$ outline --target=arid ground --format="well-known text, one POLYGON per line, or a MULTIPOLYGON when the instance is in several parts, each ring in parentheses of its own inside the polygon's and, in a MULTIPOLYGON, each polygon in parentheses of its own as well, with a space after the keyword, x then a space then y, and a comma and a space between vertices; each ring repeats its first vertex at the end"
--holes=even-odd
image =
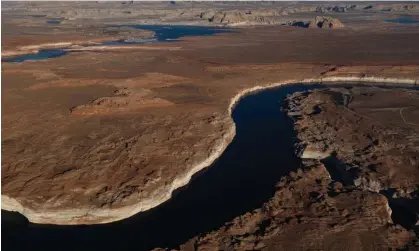
MULTIPOLYGON (((230 114, 236 100, 247 90, 258 86, 267 87, 279 83, 297 83, 303 81, 349 80, 400 83, 415 85, 419 82, 419 25, 413 22, 419 18, 419 3, 290 3, 225 3, 67 2, 63 3, 14 2, 2 4, 2 58, 31 53, 46 48, 78 49, 61 57, 20 63, 2 62, 2 209, 20 212, 32 222, 65 225, 108 223, 126 218, 155 207, 168 200, 175 189, 187 184, 193 174, 208 166, 219 157, 235 136, 235 128, 230 114), (111 28, 117 24, 152 24, 179 24, 236 27, 230 32, 210 36, 182 37, 179 41, 91 47, 85 45, 120 39, 153 37, 153 31, 111 28), (409 18, 413 23, 392 23, 399 17, 409 18), (60 20, 61 24, 47 24, 47 20, 60 20)), ((304 106, 305 115, 295 118, 297 135, 301 142, 295 150, 311 145, 315 156, 303 161, 300 171, 278 178, 277 193, 257 210, 233 218, 218 230, 192 238, 182 249, 189 250, 337 250, 344 245, 350 250, 381 250, 389 248, 417 248, 417 223, 394 222, 390 207, 394 203, 408 211, 417 220, 417 199, 419 179, 417 134, 419 98, 416 91, 393 91, 380 88, 360 87, 346 93, 343 89, 302 93, 294 97, 295 107, 304 106), (343 162, 348 173, 339 178, 331 174, 330 165, 318 156, 333 156, 332 162, 343 162), (405 199, 410 202, 396 204, 405 199)))

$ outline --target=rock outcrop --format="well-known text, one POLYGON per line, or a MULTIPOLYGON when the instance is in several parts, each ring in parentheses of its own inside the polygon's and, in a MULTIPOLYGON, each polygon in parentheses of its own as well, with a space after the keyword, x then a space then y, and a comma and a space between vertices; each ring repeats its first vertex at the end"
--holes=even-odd
POLYGON ((154 37, 155 33, 153 31, 145 30, 138 29, 129 27, 109 27, 102 30, 101 31, 102 33, 107 35, 116 36, 123 40, 134 41, 144 39, 149 39, 153 37, 154 37))
POLYGON ((345 189, 342 184, 333 182, 323 164, 317 161, 305 161, 301 169, 282 178, 277 185, 277 190, 274 196, 260 208, 242 215, 227 223, 219 229, 210 233, 194 237, 179 249, 187 251, 192 250, 329 250, 339 247, 344 247, 350 250, 368 250, 373 246, 382 250, 390 248, 401 248, 413 239, 415 235, 400 227, 392 224, 391 211, 385 197, 379 194, 365 191, 345 189))
POLYGON ((418 97, 419 93, 415 91, 357 88, 349 89, 337 89, 294 94, 290 99, 293 108, 290 112, 300 112, 301 116, 295 117, 297 133, 302 145, 311 152, 328 153, 335 160, 333 166, 342 165, 347 175, 351 177, 355 186, 375 192, 390 188, 404 191, 409 190, 412 195, 417 189, 417 182, 419 175, 417 167, 419 155, 419 142, 417 138, 419 132, 416 125, 418 121, 413 115, 418 111, 415 105, 417 101, 412 97, 418 97))
POLYGON ((341 28, 345 27, 338 19, 330 17, 322 16, 318 16, 313 19, 313 20, 309 21, 303 20, 298 20, 288 21, 284 23, 283 24, 283 25, 290 26, 306 28, 315 28, 332 29, 341 28))
POLYGON ((252 10, 242 11, 236 10, 226 11, 211 10, 202 12, 198 16, 202 20, 204 20, 211 24, 224 25, 234 26, 242 24, 248 25, 257 24, 261 25, 262 24, 280 24, 280 21, 274 19, 273 16, 280 15, 273 10, 264 10, 250 11, 252 10))
POLYGON ((310 28, 329 28, 333 29, 338 28, 343 28, 344 26, 338 19, 330 17, 322 16, 317 16, 312 22, 311 20, 308 26, 310 28))
POLYGON ((418 117, 413 115, 417 113, 419 91, 398 89, 394 90, 378 88, 364 88, 358 87, 350 89, 343 88, 294 94, 289 100, 290 108, 289 113, 299 112, 301 116, 293 116, 300 141, 299 148, 307 148, 311 152, 329 153, 329 156, 323 156, 322 162, 328 167, 334 179, 348 186, 362 190, 385 195, 393 209, 393 222, 409 230, 414 230, 418 235, 419 229, 416 224, 419 217, 419 203, 417 181, 419 177, 418 163, 419 155, 418 127, 419 123, 418 117))
MULTIPOLYGON (((413 156, 409 148, 416 149, 416 140, 410 141, 402 147, 408 152, 398 152, 398 137, 389 131, 396 130, 402 135, 407 134, 416 135, 414 128, 405 128, 402 122, 392 121, 399 129, 389 126, 381 127, 380 122, 389 115, 384 113, 392 108, 380 108, 381 100, 388 100, 385 95, 391 95, 393 91, 354 88, 349 91, 345 89, 336 89, 293 94, 288 100, 286 111, 293 118, 300 142, 295 149, 305 148, 306 155, 299 169, 282 178, 276 187, 276 194, 260 208, 242 215, 227 223, 219 229, 207 234, 196 236, 179 249, 184 250, 335 250, 335 248, 344 248, 348 250, 381 250, 406 248, 411 249, 417 248, 417 231, 409 231, 412 227, 417 230, 415 217, 410 226, 406 225, 404 213, 414 209, 415 202, 405 205, 401 204, 396 198, 403 197, 411 201, 416 200, 414 187, 399 189, 391 198, 385 190, 389 188, 383 180, 391 180, 393 187, 409 184, 418 177, 417 172, 407 166, 396 166, 410 175, 388 175, 389 164, 404 163, 403 158, 416 159, 418 151, 414 150, 413 156), (381 119, 368 119, 364 109, 372 109, 381 119), (367 161, 382 162, 379 166, 371 164, 367 161), (400 211, 400 206, 406 206, 407 211, 400 211), (393 135, 390 139, 384 135, 393 135)), ((394 91, 397 98, 393 102, 397 104, 415 102, 409 99, 417 96, 417 92, 394 91)), ((391 105, 392 101, 383 103, 391 105)))

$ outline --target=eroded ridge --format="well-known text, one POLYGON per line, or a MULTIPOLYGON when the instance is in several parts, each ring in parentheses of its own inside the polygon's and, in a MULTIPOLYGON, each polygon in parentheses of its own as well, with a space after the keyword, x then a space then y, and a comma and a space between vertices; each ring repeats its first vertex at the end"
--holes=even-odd
POLYGON ((414 235, 401 227, 392 224, 390 208, 385 197, 379 194, 358 190, 347 189, 334 182, 323 164, 315 160, 306 160, 298 170, 284 177, 278 182, 274 196, 260 208, 237 217, 220 228, 212 232, 195 237, 180 247, 180 250, 217 250, 221 249, 244 250, 318 250, 341 248, 343 246, 353 249, 367 249, 373 247, 378 249, 401 248, 413 239, 414 235))
POLYGON ((303 158, 319 159, 326 166, 335 181, 341 185, 350 188, 384 195, 387 199, 392 210, 392 218, 394 223, 402 226, 408 230, 414 230, 418 235, 419 203, 417 182, 419 178, 418 164, 419 154, 419 121, 417 116, 419 105, 419 92, 417 88, 409 89, 374 87, 337 88, 296 93, 288 99, 289 115, 295 119, 295 129, 298 133, 299 143, 296 148, 303 150, 300 153, 303 158))
POLYGON ((415 88, 379 85, 338 85, 294 93, 287 98, 284 110, 294 122, 294 127, 299 139, 293 148, 303 160, 299 169, 283 177, 277 184, 274 196, 260 208, 237 217, 220 228, 212 232, 197 236, 181 246, 181 250, 228 249, 237 250, 327 250, 344 247, 351 250, 366 249, 415 249, 417 245, 417 189, 416 184, 419 174, 417 170, 418 148, 416 118, 419 91, 415 88), (405 114, 399 112, 407 109, 404 107, 409 107, 405 114))

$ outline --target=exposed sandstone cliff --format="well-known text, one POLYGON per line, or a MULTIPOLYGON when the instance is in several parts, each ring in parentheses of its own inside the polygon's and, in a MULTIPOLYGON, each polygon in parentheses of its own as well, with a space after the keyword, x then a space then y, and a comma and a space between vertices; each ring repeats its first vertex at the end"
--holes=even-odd
POLYGON ((309 28, 333 28, 331 29, 339 28, 343 28, 344 26, 338 19, 330 17, 321 16, 317 16, 313 21, 310 21, 309 26, 309 28))

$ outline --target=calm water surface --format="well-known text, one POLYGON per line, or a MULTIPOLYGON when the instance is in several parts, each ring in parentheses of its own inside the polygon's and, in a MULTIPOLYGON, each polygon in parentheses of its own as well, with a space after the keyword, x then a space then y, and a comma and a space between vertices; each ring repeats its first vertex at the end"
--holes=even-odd
MULTIPOLYGON (((150 30, 155 32, 155 36, 151 38, 145 39, 126 40, 112 41, 108 41, 101 44, 91 46, 111 45, 132 44, 145 44, 157 42, 167 42, 176 40, 182 37, 189 36, 204 36, 213 35, 219 33, 227 32, 231 32, 231 29, 220 28, 216 27, 195 26, 175 25, 122 25, 125 26, 146 30, 150 30)), ((23 62, 29 60, 39 60, 59 57, 71 52, 60 49, 49 49, 47 50, 40 50, 39 52, 32 54, 28 54, 2 59, 2 62, 13 62, 18 63, 23 62)), ((58 20, 49 20, 48 23, 51 24, 58 24, 61 22, 58 20)))
POLYGON ((305 89, 304 86, 295 85, 260 93, 243 98, 233 111, 233 118, 237 126, 237 135, 222 155, 214 164, 203 172, 195 176, 192 182, 187 187, 177 190, 172 199, 156 208, 119 222, 104 225, 82 226, 54 226, 31 224, 17 214, 2 212, 3 224, 2 238, 4 250, 147 250, 159 246, 175 246, 185 242, 194 235, 216 229, 224 223, 245 212, 259 207, 273 195, 275 185, 281 177, 299 166, 299 159, 293 155, 293 142, 295 135, 292 128, 292 123, 280 109, 284 98, 289 93, 305 89))
POLYGON ((47 20, 46 23, 51 24, 61 24, 61 21, 59 20, 47 20))
POLYGON ((2 62, 11 62, 18 63, 29 60, 29 61, 33 61, 45 59, 52 58, 60 57, 65 55, 69 52, 62 49, 47 49, 45 50, 40 50, 36 53, 30 54, 26 54, 8 58, 4 59, 2 59, 2 62))
POLYGON ((401 17, 394 19, 385 20, 385 22, 393 23, 406 24, 419 24, 419 19, 415 19, 414 17, 408 16, 404 16, 406 17, 401 17))
POLYGON ((3 250, 101 250, 149 250, 155 247, 174 247, 185 242, 195 235, 217 229, 226 222, 248 211, 258 208, 274 195, 274 187, 281 177, 300 167, 300 160, 295 156, 293 146, 296 137, 291 120, 280 110, 285 97, 293 92, 328 87, 324 85, 308 85, 296 84, 263 91, 243 98, 235 108, 232 115, 237 131, 235 138, 219 159, 204 171, 194 176, 189 185, 176 191, 169 201, 151 210, 141 213, 122 221, 103 225, 81 226, 58 226, 30 224, 19 214, 2 211, 2 246, 3 250))

